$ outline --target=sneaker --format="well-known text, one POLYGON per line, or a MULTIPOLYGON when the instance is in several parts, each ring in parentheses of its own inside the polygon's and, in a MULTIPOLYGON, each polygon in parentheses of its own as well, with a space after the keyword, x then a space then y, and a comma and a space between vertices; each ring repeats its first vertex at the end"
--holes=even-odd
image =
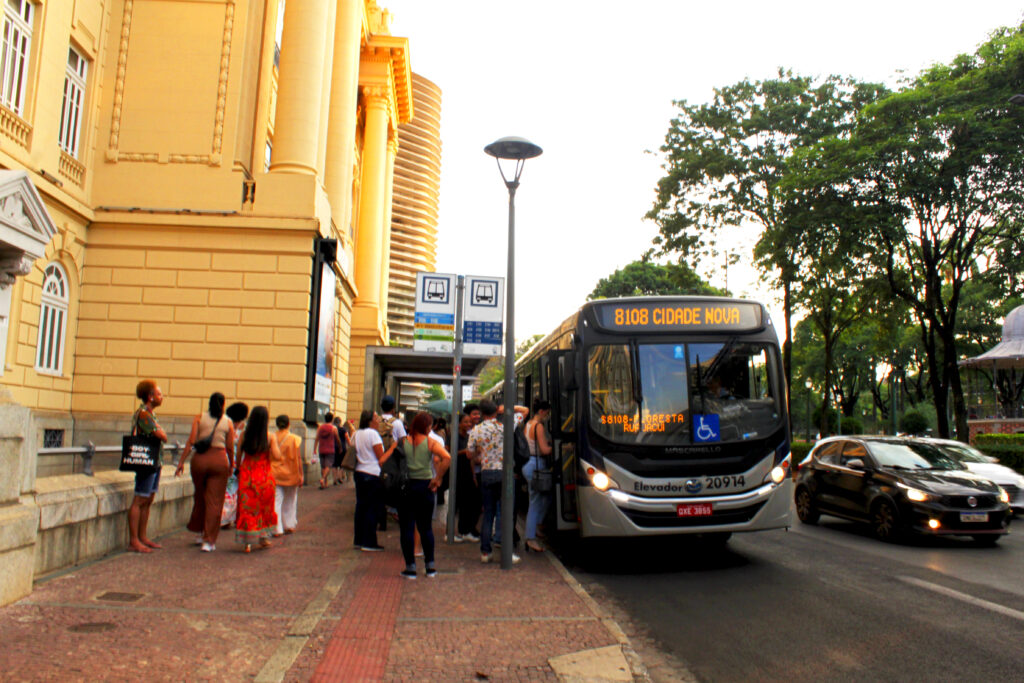
MULTIPOLYGON (((406 568, 401 571, 400 574, 403 577, 407 579, 413 580, 417 578, 417 573, 415 568, 406 568)), ((429 570, 428 575, 429 577, 429 570)))
POLYGON ((512 563, 515 564, 521 562, 521 558, 518 554, 514 553, 512 555, 512 563))
POLYGON ((426 577, 430 578, 434 578, 436 577, 438 573, 436 569, 431 567, 426 569, 425 573, 426 577))
POLYGON ((464 542, 468 539, 467 538, 459 534, 455 534, 453 537, 453 542, 456 543, 460 543, 464 542))
POLYGON ((471 532, 463 536, 464 539, 473 542, 480 542, 480 535, 471 532))
POLYGON ((377 545, 375 546, 361 546, 361 550, 364 552, 380 552, 385 550, 382 546, 377 545))
POLYGON ((493 558, 493 553, 481 553, 481 563, 486 564, 491 562, 493 558))
POLYGON ((198 546, 201 546, 205 544, 205 541, 203 535, 198 535, 200 536, 197 536, 194 543, 198 546))
POLYGON ((204 542, 199 549, 203 552, 213 552, 215 549, 215 545, 208 543, 204 542))

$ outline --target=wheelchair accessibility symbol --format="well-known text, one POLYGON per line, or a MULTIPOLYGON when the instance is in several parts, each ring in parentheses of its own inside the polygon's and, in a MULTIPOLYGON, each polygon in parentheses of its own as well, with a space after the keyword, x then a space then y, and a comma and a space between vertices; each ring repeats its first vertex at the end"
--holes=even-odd
POLYGON ((705 415, 696 415, 694 419, 694 440, 697 442, 707 442, 720 441, 719 419, 719 415, 715 414, 709 414, 705 415))

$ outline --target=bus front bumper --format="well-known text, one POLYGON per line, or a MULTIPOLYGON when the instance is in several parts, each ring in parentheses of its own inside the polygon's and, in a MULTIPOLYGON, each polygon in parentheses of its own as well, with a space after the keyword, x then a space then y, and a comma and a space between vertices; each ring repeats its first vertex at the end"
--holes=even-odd
POLYGON ((650 497, 638 496, 615 489, 602 492, 591 486, 579 487, 578 492, 582 514, 581 531, 583 536, 604 536, 619 537, 753 531, 788 527, 792 525, 791 514, 792 482, 788 477, 779 484, 767 483, 755 489, 741 493, 719 496, 687 497, 650 497), (694 506, 711 505, 711 515, 692 516, 685 513, 694 506))

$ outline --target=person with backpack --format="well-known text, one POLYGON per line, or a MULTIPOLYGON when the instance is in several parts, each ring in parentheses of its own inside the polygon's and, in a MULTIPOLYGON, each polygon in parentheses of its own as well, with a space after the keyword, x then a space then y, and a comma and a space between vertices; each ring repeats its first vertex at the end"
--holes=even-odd
POLYGON ((373 410, 364 410, 361 414, 358 429, 352 439, 356 450, 357 463, 353 475, 356 492, 356 501, 354 525, 354 546, 366 552, 374 552, 383 550, 377 539, 377 516, 382 508, 383 495, 381 477, 381 466, 389 462, 396 446, 395 442, 391 443, 388 449, 384 449, 379 431, 380 417, 373 410))
POLYGON ((400 575, 408 579, 415 579, 417 575, 415 560, 415 530, 419 532, 424 556, 426 577, 435 577, 437 573, 434 560, 435 545, 432 524, 436 493, 450 464, 450 457, 441 440, 430 437, 432 418, 426 412, 419 412, 411 423, 412 434, 401 442, 406 462, 407 481, 398 503, 401 547, 406 565, 400 575))
POLYGON ((331 469, 334 465, 336 451, 340 438, 337 430, 333 423, 334 417, 333 413, 327 412, 324 419, 324 423, 318 428, 315 438, 316 442, 316 451, 319 455, 321 468, 321 476, 319 488, 324 490, 328 486, 327 482, 331 469))
MULTIPOLYGON (((402 442, 407 436, 403 421, 399 418, 395 412, 396 401, 392 395, 385 395, 381 401, 381 413, 377 429, 381 437, 383 448, 387 451, 394 443, 400 447, 402 442)), ((392 501, 388 501, 386 496, 381 496, 380 509, 377 517, 378 531, 386 531, 388 514, 397 517, 397 505, 392 501)), ((392 469, 397 466, 397 460, 391 464, 392 469)))

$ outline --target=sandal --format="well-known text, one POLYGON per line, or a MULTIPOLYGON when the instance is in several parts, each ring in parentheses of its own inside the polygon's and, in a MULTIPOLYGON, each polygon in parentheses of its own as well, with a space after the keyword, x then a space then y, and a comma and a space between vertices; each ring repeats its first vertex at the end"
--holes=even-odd
POLYGON ((259 546, 264 549, 271 547, 272 545, 271 541, 268 539, 261 539, 259 542, 259 546))

